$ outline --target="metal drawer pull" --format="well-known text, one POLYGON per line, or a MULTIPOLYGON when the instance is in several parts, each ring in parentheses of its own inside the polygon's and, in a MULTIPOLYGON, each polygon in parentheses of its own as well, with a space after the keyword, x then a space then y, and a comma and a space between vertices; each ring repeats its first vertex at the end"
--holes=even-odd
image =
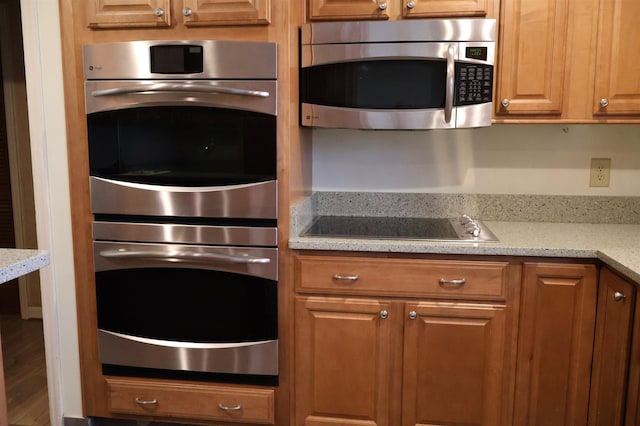
POLYGON ((135 401, 138 405, 145 406, 152 405, 156 405, 158 404, 158 400, 157 399, 149 400, 143 400, 136 396, 135 401))
POLYGON ((344 275, 334 274, 333 277, 334 280, 352 281, 356 281, 360 278, 359 277, 358 275, 344 275))
POLYGON ((466 280, 465 278, 459 279, 448 279, 440 278, 439 283, 440 285, 444 285, 448 284, 460 286, 466 284, 466 280))
POLYGON ((414 320, 417 318, 417 314, 416 311, 410 311, 408 315, 409 319, 414 320))
POLYGON ((626 299, 626 297, 623 293, 616 291, 613 295, 613 300, 617 302, 622 300, 626 299))
POLYGON ((218 403, 218 408, 219 408, 225 411, 237 411, 241 410, 241 405, 238 404, 238 405, 231 407, 225 405, 221 403, 218 403))

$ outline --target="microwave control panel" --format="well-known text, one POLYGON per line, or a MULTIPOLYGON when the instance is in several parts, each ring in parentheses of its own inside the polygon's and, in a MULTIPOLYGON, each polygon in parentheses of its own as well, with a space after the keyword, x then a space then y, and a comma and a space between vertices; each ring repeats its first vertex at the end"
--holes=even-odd
POLYGON ((456 89, 455 98, 455 105, 460 106, 487 103, 492 101, 493 79, 493 65, 484 64, 456 62, 455 77, 455 85, 456 89))

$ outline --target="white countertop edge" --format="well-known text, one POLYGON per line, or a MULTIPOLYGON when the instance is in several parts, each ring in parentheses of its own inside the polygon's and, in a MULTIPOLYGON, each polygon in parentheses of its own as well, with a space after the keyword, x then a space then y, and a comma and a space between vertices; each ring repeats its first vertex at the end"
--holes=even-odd
POLYGON ((41 250, 29 249, 0 248, 0 284, 4 283, 37 270, 48 265, 50 261, 49 253, 41 250))

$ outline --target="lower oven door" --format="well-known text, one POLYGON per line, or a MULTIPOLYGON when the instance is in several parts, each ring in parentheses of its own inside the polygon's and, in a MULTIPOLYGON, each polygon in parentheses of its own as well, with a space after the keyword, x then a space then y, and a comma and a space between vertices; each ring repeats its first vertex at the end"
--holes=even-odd
POLYGON ((178 372, 237 375, 278 376, 277 296, 277 248, 216 247, 192 245, 125 243, 95 241, 94 246, 99 350, 100 360, 108 374, 131 374, 152 373, 151 377, 169 377, 178 372))

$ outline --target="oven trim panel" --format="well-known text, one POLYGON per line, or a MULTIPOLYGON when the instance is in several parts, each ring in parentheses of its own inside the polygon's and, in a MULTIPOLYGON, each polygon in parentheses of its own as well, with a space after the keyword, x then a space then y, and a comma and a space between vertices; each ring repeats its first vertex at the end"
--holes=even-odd
POLYGON ((177 342, 144 338, 117 333, 98 329, 98 340, 100 359, 101 364, 120 365, 130 367, 153 368, 157 369, 200 372, 261 375, 278 375, 278 340, 220 344, 177 342))
POLYGON ((203 217, 265 219, 277 219, 277 180, 249 184, 214 187, 183 187, 141 184, 102 178, 91 176, 90 181, 91 207, 94 214, 144 215, 174 217, 203 217))

